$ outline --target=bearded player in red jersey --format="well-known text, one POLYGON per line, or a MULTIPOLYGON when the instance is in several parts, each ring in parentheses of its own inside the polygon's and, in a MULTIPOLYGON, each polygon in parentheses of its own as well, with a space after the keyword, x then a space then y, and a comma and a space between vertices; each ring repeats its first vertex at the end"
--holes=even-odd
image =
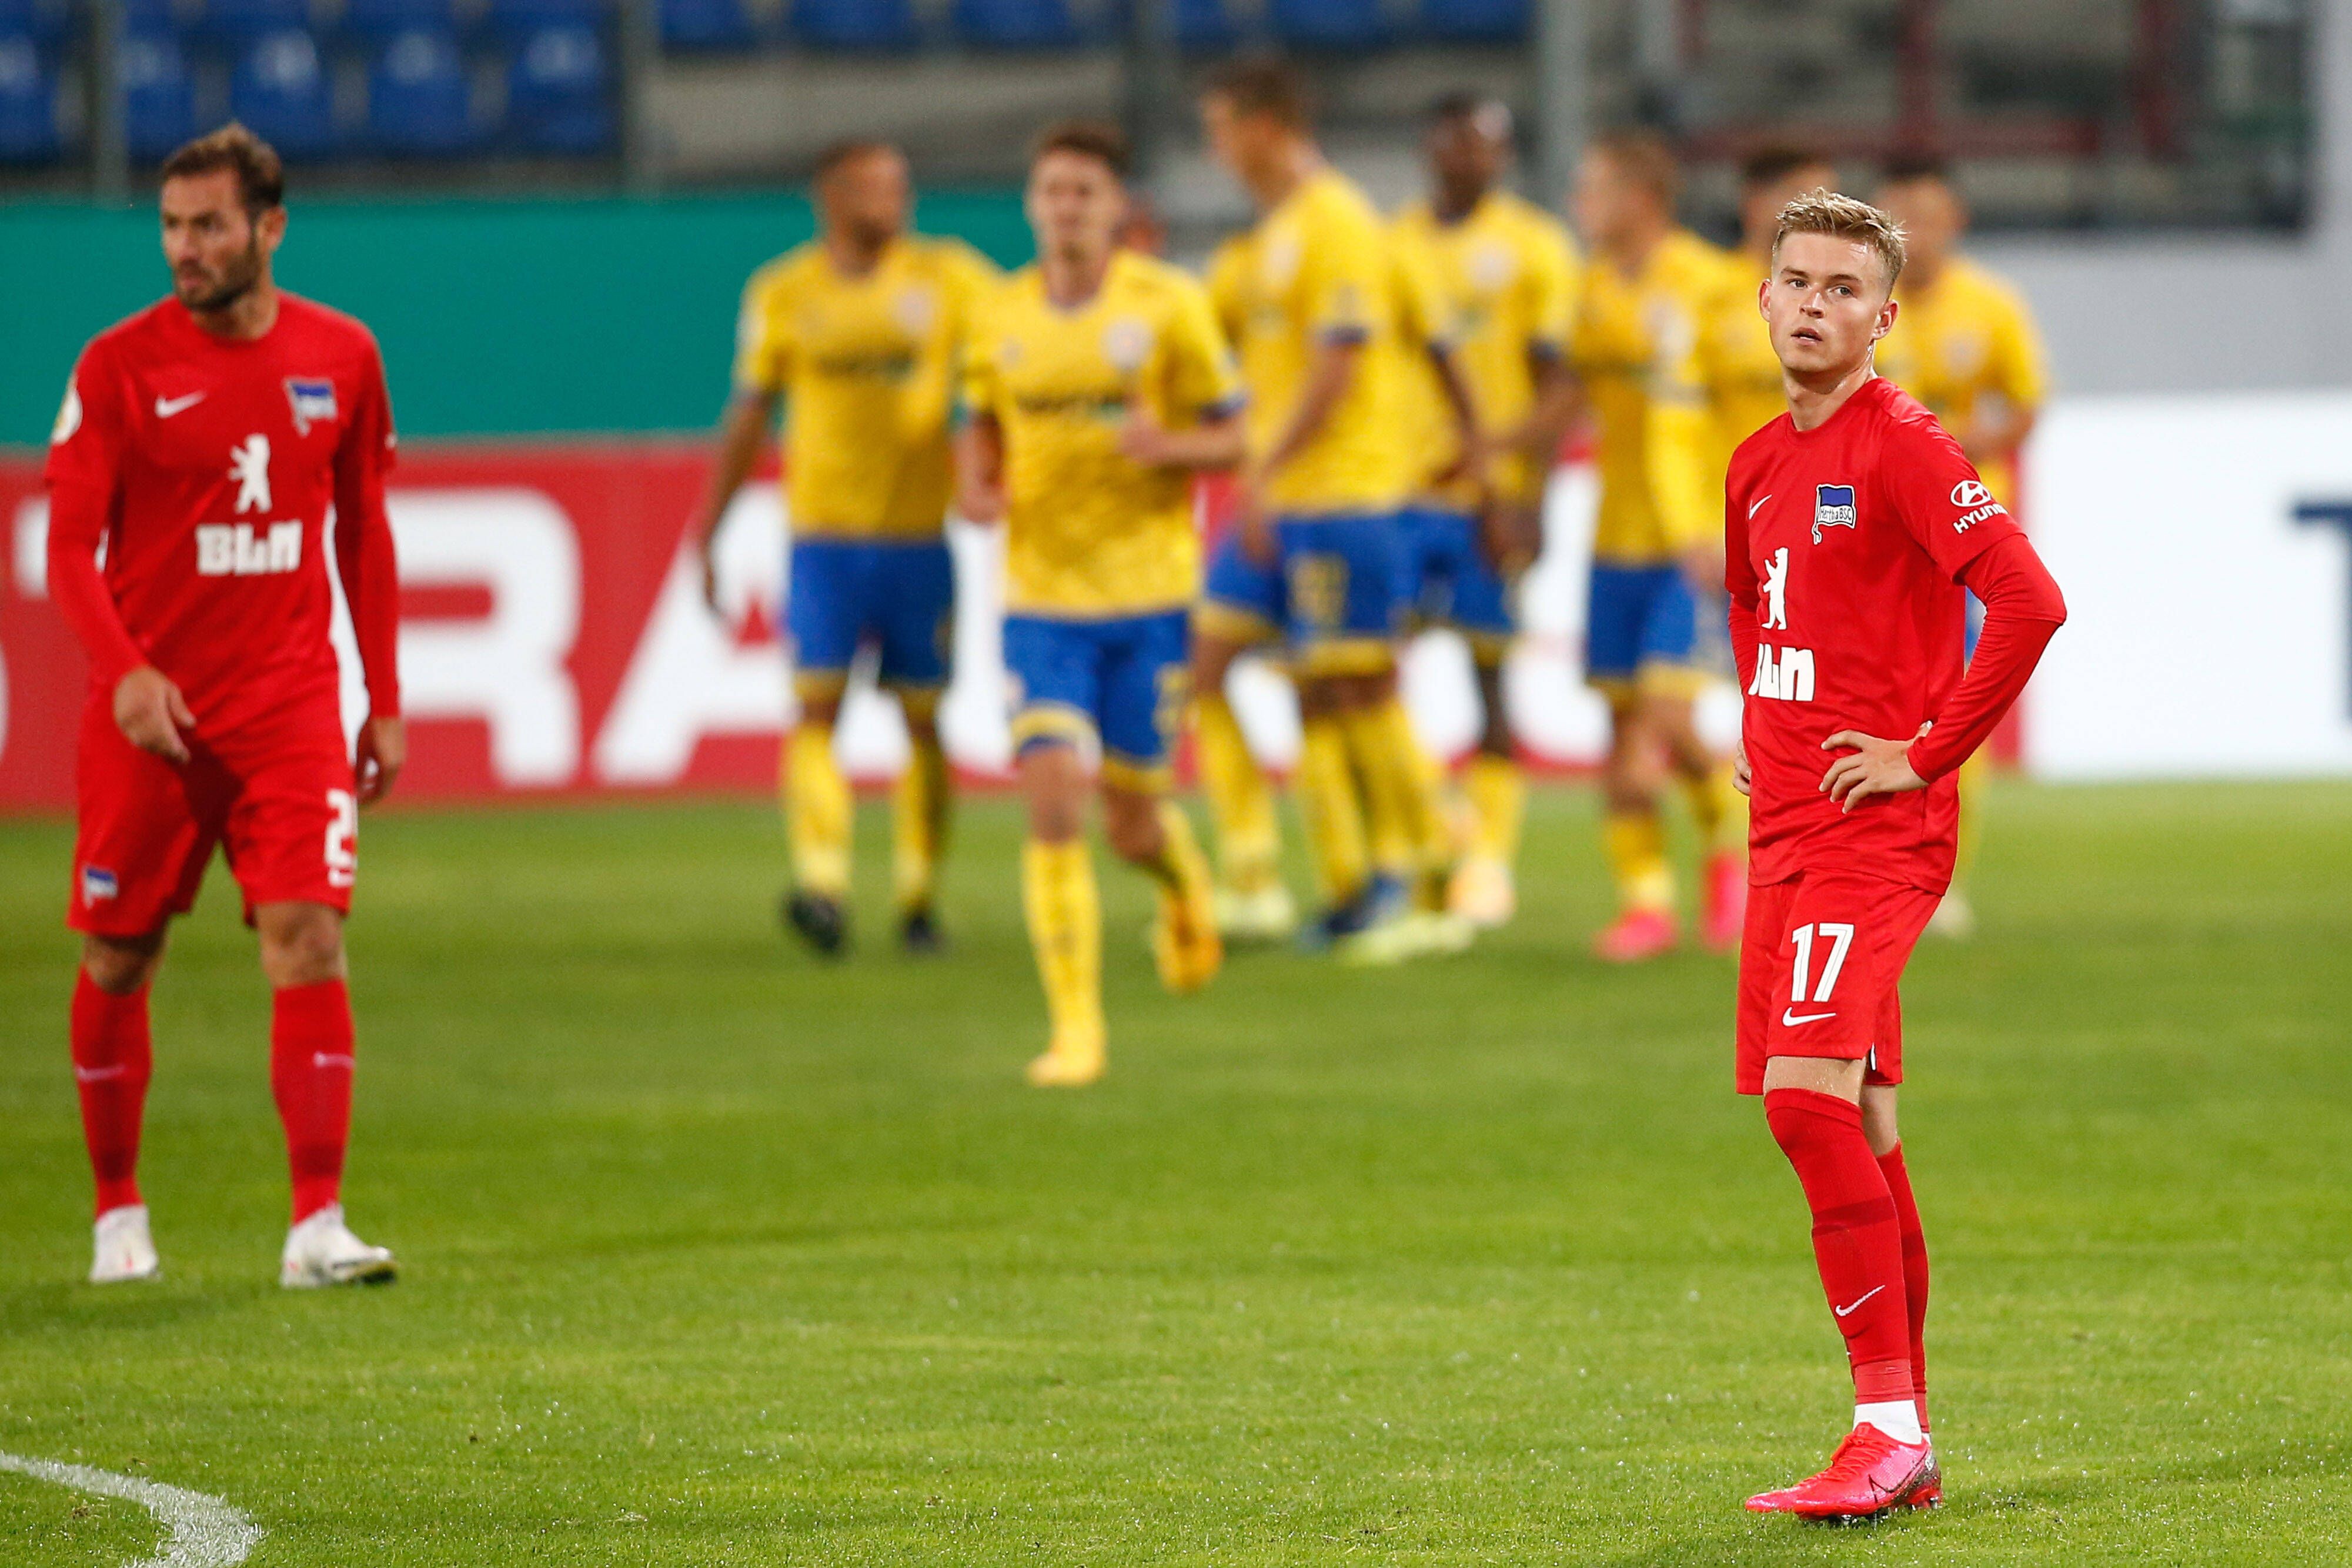
POLYGON ((226 851, 273 993, 271 1082, 290 1152, 293 1220, 281 1258, 281 1284, 302 1288, 392 1278, 393 1255, 352 1235, 339 1204, 354 1056, 341 932, 355 874, 357 809, 389 789, 406 754, 395 666, 396 576, 383 489, 394 443, 379 350, 361 323, 275 287, 270 261, 287 228, 278 157, 234 124, 182 148, 163 166, 161 233, 174 294, 92 339, 75 365, 47 457, 51 593, 87 651, 92 674, 78 747, 79 832, 68 925, 84 936, 69 1031, 97 1193, 93 1283, 151 1278, 160 1270, 135 1170, 151 1058, 148 995, 171 918, 190 909, 215 844, 226 851), (334 553, 372 699, 354 761, 341 722, 325 550, 331 507, 334 553))
POLYGON ((1852 1520, 1941 1501, 1941 1476, 1927 1431, 1923 1340, 1928 1261, 1895 1127, 1903 1050, 1898 977, 1953 873, 1957 827, 1956 768, 1988 737, 2021 691, 2065 612, 2058 589, 2017 525, 1934 416, 1874 371, 1874 346, 1895 320, 1891 293, 1905 259, 1901 229, 1876 208, 1816 190, 1784 208, 1760 298, 1790 409, 1748 440, 1732 459, 1725 497, 1730 633, 1746 694, 1738 781, 1752 797, 1749 901, 1742 946, 1737 1031, 1738 1090, 1763 1095, 1769 1130, 1795 1168, 1812 1214, 1815 1259, 1854 1378, 1856 1422, 1825 1470, 1796 1486, 1748 1499, 1750 1511, 1852 1520), (1974 664, 1963 666, 1964 587, 1984 601, 1988 617, 1974 664))

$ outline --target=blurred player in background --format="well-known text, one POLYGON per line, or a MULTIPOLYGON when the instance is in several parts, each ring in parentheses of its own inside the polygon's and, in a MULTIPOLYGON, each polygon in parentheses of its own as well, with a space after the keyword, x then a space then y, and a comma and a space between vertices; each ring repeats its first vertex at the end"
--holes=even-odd
POLYGON ((1410 378, 1403 429, 1422 453, 1419 492, 1400 519, 1407 557, 1407 589, 1421 623, 1454 626, 1469 643, 1483 706, 1483 727, 1465 777, 1472 814, 1471 849, 1453 881, 1452 907, 1475 924, 1492 927, 1508 921, 1516 906, 1513 874, 1524 811, 1524 789, 1504 702, 1503 666, 1514 630, 1513 585, 1540 549, 1544 491, 1577 396, 1565 358, 1580 266, 1566 230, 1547 213, 1502 188, 1513 149, 1508 108, 1489 94, 1450 94, 1433 108, 1425 141, 1432 195, 1400 213, 1391 231, 1404 263, 1429 277, 1452 335, 1452 361, 1464 379, 1492 451, 1482 473, 1472 470, 1435 361, 1410 378))
MULTIPOLYGON (((1886 168, 1877 201, 1905 229, 1910 257, 1896 294, 1901 313, 1878 353, 1882 372, 1924 403, 1961 443, 1992 493, 2014 507, 2020 505, 2018 459, 2048 392, 2042 347, 2029 308, 2015 288, 1957 252, 1968 225, 1968 210, 1942 161, 1925 157, 1896 160, 1886 168)), ((1975 808, 1990 757, 1979 753, 1963 771, 1960 870, 1965 874, 1978 839, 1975 808)), ((1957 881, 1929 928, 1937 934, 1962 939, 1974 931, 1974 911, 1957 881)))
POLYGON ((1892 294, 1904 269, 1904 236, 1888 215, 1856 201, 1816 190, 1784 210, 1771 275, 1758 294, 1786 374, 1789 413, 1750 438, 1735 455, 1724 498, 1730 632, 1746 693, 1739 766, 1752 801, 1752 894, 1742 943, 1736 1043, 1738 1090, 1762 1096, 1769 1126, 1803 1186, 1821 1280, 1848 1350, 1855 1398, 1854 1423, 1826 1469, 1796 1486, 1749 1498, 1749 1510, 1846 1520, 1940 1502, 1943 1483, 1927 1429, 1924 1342, 1929 1262, 1897 1132, 1896 1089, 1904 1075, 1899 977, 1954 868, 1958 808, 1953 772, 2000 721, 2065 614, 2062 598, 2030 544, 1955 441, 1918 402, 1874 372, 1873 348, 1900 317, 1892 294), (1963 666, 1963 585, 1989 607, 1977 658, 1963 666))
POLYGON ((1816 151, 1790 142, 1762 147, 1742 161, 1739 172, 1739 243, 1731 256, 1738 286, 1726 291, 1711 331, 1710 359, 1717 368, 1716 396, 1721 459, 1717 470, 1717 486, 1734 451, 1745 439, 1787 410, 1781 369, 1766 327, 1755 310, 1755 288, 1768 275, 1780 213, 1790 201, 1814 189, 1837 190, 1836 168, 1816 151))
POLYGON ((1411 913, 1408 888, 1374 869, 1369 844, 1443 841, 1432 778, 1398 695, 1395 639, 1402 629, 1404 588, 1395 516, 1413 478, 1414 458, 1399 434, 1399 402, 1410 361, 1400 297, 1402 283, 1379 215, 1360 190, 1327 164, 1310 131, 1304 88, 1287 67, 1257 61, 1230 68, 1200 100, 1213 152, 1250 193, 1263 215, 1244 246, 1223 253, 1212 284, 1223 319, 1234 322, 1248 402, 1248 459, 1236 483, 1237 527, 1210 562, 1195 652, 1204 775, 1219 816, 1222 846, 1247 840, 1261 821, 1270 841, 1271 815, 1232 786, 1240 733, 1223 700, 1225 674, 1238 651, 1281 630, 1300 695, 1302 735, 1297 782, 1328 910, 1317 935, 1341 945, 1411 913))
POLYGON ((1076 120, 1047 129, 1035 147, 1025 201, 1040 258, 1005 281, 982 306, 966 364, 961 510, 971 519, 1006 523, 1005 662, 1017 688, 1013 734, 1030 826, 1023 854, 1024 904, 1051 1017, 1051 1047, 1027 1071, 1040 1086, 1091 1083, 1105 1071, 1101 920, 1094 869, 1084 831, 1089 786, 1082 747, 1097 749, 1105 834, 1116 852, 1155 880, 1160 904, 1151 941, 1162 983, 1181 993, 1206 985, 1223 963, 1208 865, 1183 812, 1169 799, 1172 741, 1185 705, 1190 615, 1202 577, 1191 487, 1196 472, 1234 466, 1243 457, 1239 381, 1203 288, 1181 270, 1120 246, 1129 150, 1117 128, 1076 120))
POLYGON ((1667 860, 1658 800, 1668 771, 1685 786, 1705 855, 1700 933, 1707 946, 1725 949, 1737 943, 1744 890, 1738 814, 1727 768, 1696 733, 1693 702, 1710 677, 1698 654, 1697 604, 1712 601, 1721 568, 1714 504, 1719 490, 1721 423, 1714 391, 1723 373, 1708 358, 1710 327, 1721 319, 1735 276, 1720 252, 1675 223, 1679 172, 1665 145, 1649 133, 1621 132, 1597 139, 1580 162, 1574 196, 1576 217, 1592 253, 1571 342, 1571 358, 1596 415, 1601 498, 1595 526, 1588 625, 1588 678, 1610 705, 1611 743, 1604 767, 1606 852, 1620 891, 1621 915, 1595 943, 1598 956, 1612 963, 1645 960, 1671 950, 1680 940, 1674 876, 1667 860))
POLYGON ((91 340, 73 370, 47 458, 49 589, 90 660, 78 765, 79 830, 68 925, 84 935, 70 1025, 72 1056, 97 1190, 93 1283, 154 1278, 161 1269, 135 1171, 152 1060, 148 998, 172 919, 191 908, 215 846, 226 852, 272 991, 271 1083, 290 1155, 293 1222, 281 1256, 281 1284, 310 1287, 392 1279, 392 1253, 360 1241, 344 1224, 341 1198, 355 1049, 341 933, 356 874, 357 809, 388 790, 406 757, 396 664, 397 578, 383 488, 394 443, 381 359, 373 336, 355 319, 275 287, 271 262, 287 227, 280 161, 268 146, 235 123, 177 150, 163 167, 162 231, 174 293, 91 340), (342 728, 326 554, 331 510, 334 553, 371 698, 354 760, 342 728))
POLYGON ((732 497, 752 471, 783 404, 783 455, 792 539, 785 627, 793 643, 799 716, 782 750, 780 793, 793 854, 793 885, 782 904, 785 920, 820 954, 838 955, 848 944, 853 799, 833 746, 849 672, 862 646, 877 648, 878 683, 899 698, 912 752, 894 793, 896 896, 902 944, 909 952, 931 953, 942 943, 932 900, 950 812, 950 772, 938 732, 937 706, 949 676, 954 601, 953 567, 942 529, 951 486, 950 417, 956 363, 977 298, 993 282, 993 267, 962 242, 909 235, 910 187, 905 157, 887 144, 852 141, 828 151, 816 169, 819 237, 761 268, 745 289, 731 403, 719 434, 711 480, 694 520, 709 601, 719 608, 712 546, 732 497))

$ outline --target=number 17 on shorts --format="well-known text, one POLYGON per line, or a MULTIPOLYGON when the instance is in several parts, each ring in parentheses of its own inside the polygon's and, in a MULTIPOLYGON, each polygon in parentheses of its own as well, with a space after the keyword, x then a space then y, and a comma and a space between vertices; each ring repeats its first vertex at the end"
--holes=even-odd
POLYGON ((1867 1082, 1889 1085, 1902 1081, 1902 1031, 1898 981, 1940 894, 1863 874, 1810 870, 1791 879, 1751 888, 1741 952, 1736 1076, 1739 1092, 1761 1093, 1765 1064, 1772 1055, 1868 1061, 1867 1082))

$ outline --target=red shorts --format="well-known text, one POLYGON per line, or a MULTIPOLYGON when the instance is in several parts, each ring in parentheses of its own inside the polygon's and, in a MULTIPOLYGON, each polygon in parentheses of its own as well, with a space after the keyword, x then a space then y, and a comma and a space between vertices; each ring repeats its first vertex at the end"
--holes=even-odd
POLYGON ((215 845, 222 846, 242 890, 248 925, 257 904, 289 901, 312 902, 347 912, 356 869, 357 806, 352 766, 334 706, 307 703, 278 719, 219 737, 191 737, 191 760, 176 765, 136 748, 116 728, 109 702, 95 699, 86 706, 79 737, 77 783, 79 830, 67 925, 84 933, 124 938, 150 934, 192 906, 215 845))
POLYGON ((1736 1086, 1742 1094, 1762 1093, 1767 1060, 1774 1056, 1867 1061, 1866 1082, 1897 1084, 1902 1079, 1902 1028, 1898 980, 1941 895, 1915 886, 1848 871, 1811 871, 1786 881, 1750 887, 1741 950, 1736 1040, 1736 1086))

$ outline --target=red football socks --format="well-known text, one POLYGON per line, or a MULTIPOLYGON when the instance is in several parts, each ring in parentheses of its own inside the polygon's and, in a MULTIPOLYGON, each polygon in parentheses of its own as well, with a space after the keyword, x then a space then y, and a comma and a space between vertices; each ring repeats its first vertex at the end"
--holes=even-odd
POLYGON ((338 1200, 349 1129, 354 1037, 345 981, 338 979, 278 989, 274 993, 271 1078, 273 1092, 286 1134, 292 1185, 292 1218, 297 1222, 338 1200))
POLYGON ((1900 1144, 1877 1160, 1894 1203, 1900 1238, 1907 1314, 1915 1401, 1922 1426, 1928 1422, 1924 1330, 1929 1291, 1929 1267, 1923 1232, 1900 1144))
POLYGON ((1813 1216, 1812 1237, 1818 1268, 1839 1329, 1847 1341, 1857 1406, 1913 1400, 1913 1382, 1902 1245, 1894 1199, 1864 1134, 1860 1106, 1837 1097, 1808 1090, 1773 1090, 1764 1096, 1768 1125, 1799 1176, 1813 1216))
POLYGON ((136 1175, 145 1098, 152 1070, 147 988, 121 997, 102 991, 84 970, 79 970, 70 1011, 70 1047, 88 1149, 95 1180, 95 1213, 142 1203, 136 1175))

